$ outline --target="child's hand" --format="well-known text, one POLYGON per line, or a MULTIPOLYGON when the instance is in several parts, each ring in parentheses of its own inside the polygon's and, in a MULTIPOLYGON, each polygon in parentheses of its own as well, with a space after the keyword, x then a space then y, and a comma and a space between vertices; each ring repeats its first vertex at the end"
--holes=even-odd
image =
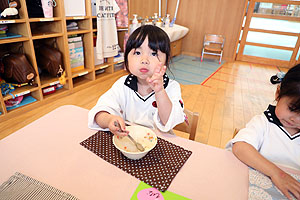
POLYGON ((295 196, 296 198, 296 199, 300 200, 300 183, 288 174, 281 170, 278 173, 271 177, 272 181, 281 192, 290 200, 292 199, 291 194, 290 196, 289 192, 295 196))
POLYGON ((164 87, 163 77, 166 71, 166 66, 163 66, 163 65, 161 62, 158 67, 155 70, 152 76, 147 78, 147 81, 151 88, 154 92, 158 92, 162 90, 164 87))
POLYGON ((115 116, 112 116, 109 122, 108 127, 111 132, 116 135, 121 136, 127 136, 129 132, 127 131, 126 131, 125 127, 125 123, 123 119, 121 117, 117 116, 113 115, 115 116), (119 123, 120 127, 118 125, 119 123), (121 130, 120 128, 121 126, 121 130))

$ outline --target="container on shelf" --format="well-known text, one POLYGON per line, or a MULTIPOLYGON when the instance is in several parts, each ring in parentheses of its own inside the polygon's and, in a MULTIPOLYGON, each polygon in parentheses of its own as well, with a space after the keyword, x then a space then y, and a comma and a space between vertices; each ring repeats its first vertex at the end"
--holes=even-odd
POLYGON ((85 0, 64 0, 65 14, 67 16, 85 16, 86 14, 85 4, 85 0))

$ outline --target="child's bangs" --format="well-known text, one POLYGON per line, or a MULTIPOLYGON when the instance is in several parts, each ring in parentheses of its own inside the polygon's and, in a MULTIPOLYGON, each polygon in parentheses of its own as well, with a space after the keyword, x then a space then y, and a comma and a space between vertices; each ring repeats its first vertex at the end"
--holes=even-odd
POLYGON ((137 37, 132 43, 132 49, 136 49, 140 47, 143 43, 145 39, 147 36, 147 34, 140 33, 137 37))
POLYGON ((159 43, 160 43, 158 39, 158 38, 153 35, 148 35, 148 44, 149 48, 153 49, 151 50, 158 52, 156 51, 161 50, 159 43))
POLYGON ((148 37, 148 44, 149 48, 153 49, 152 50, 157 52, 159 50, 164 53, 168 52, 167 51, 167 46, 165 44, 167 43, 163 37, 160 38, 159 35, 155 34, 149 34, 148 37))

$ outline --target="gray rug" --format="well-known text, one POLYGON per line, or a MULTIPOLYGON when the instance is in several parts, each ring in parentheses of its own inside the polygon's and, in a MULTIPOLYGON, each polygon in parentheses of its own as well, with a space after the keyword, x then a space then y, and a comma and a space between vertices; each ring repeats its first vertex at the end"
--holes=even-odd
POLYGON ((223 60, 221 64, 218 64, 218 59, 213 60, 204 58, 203 62, 200 62, 200 58, 198 57, 194 57, 190 56, 180 55, 180 56, 173 57, 171 62, 170 67, 171 72, 167 71, 168 76, 172 79, 174 79, 180 83, 181 84, 185 85, 189 85, 200 84, 206 79, 220 67, 221 67, 224 62, 223 60))

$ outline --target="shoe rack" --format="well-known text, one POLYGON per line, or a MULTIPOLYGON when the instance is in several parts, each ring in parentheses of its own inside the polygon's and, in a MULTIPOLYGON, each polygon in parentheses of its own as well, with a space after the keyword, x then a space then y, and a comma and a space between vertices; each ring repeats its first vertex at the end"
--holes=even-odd
POLYGON ((41 105, 55 100, 59 98, 83 89, 100 82, 113 76, 115 72, 114 66, 123 61, 114 62, 114 58, 107 58, 103 64, 95 65, 94 56, 93 33, 97 32, 96 21, 96 17, 92 15, 91 0, 85 0, 86 16, 65 16, 64 0, 56 0, 57 5, 53 9, 53 18, 28 18, 27 8, 25 0, 20 0, 21 6, 19 10, 20 19, 0 19, 0 24, 7 24, 9 32, 22 35, 22 37, 7 39, 0 39, 0 49, 8 49, 12 52, 20 52, 25 54, 28 60, 35 70, 37 75, 34 81, 34 86, 28 86, 16 87, 12 93, 15 97, 25 95, 33 97, 36 101, 20 107, 9 109, 4 102, 14 97, 8 94, 4 96, 0 93, 0 121, 9 119, 21 113, 41 105), (59 78, 47 76, 42 74, 39 76, 35 53, 35 45, 40 42, 51 44, 56 44, 56 48, 62 52, 63 58, 63 64, 65 68, 66 76, 66 81, 62 88, 50 94, 44 95, 42 91, 45 88, 59 83, 59 78), (69 49, 68 44, 68 36, 76 34, 82 37, 84 53, 84 68, 76 71, 71 70, 69 49), (78 25, 78 30, 67 31, 67 22, 76 21, 78 25))

